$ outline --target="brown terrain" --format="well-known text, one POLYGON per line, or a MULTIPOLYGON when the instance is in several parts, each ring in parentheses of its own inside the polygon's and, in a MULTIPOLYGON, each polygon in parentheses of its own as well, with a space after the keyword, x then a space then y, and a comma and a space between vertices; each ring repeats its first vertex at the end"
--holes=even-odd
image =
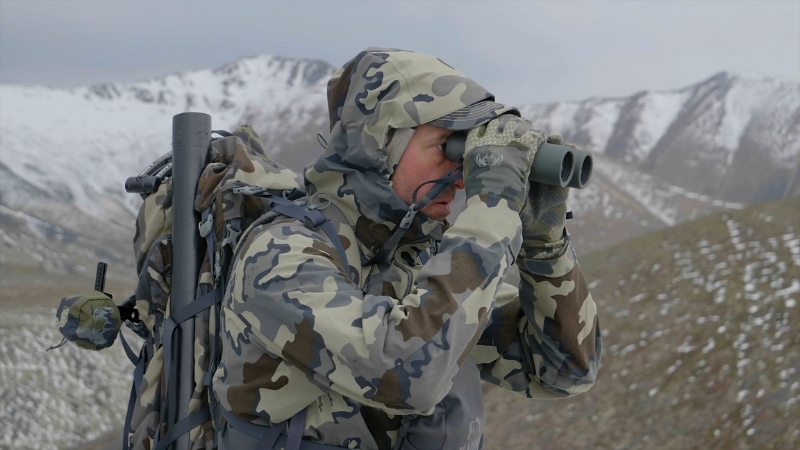
MULTIPOLYGON (((587 393, 574 398, 552 401, 531 400, 489 385, 483 387, 488 416, 486 427, 486 449, 645 448, 764 448, 787 449, 800 448, 800 374, 800 336, 797 332, 800 294, 800 200, 796 197, 735 211, 726 211, 665 229, 580 257, 597 305, 604 339, 604 354, 597 384, 587 393)), ((3 264, 0 284, 5 313, 20 308, 55 307, 62 293, 87 290, 93 282, 91 273, 51 275, 31 268, 3 264)), ((118 449, 119 427, 86 445, 58 445, 59 448, 118 449)), ((109 292, 129 292, 135 280, 121 276, 109 281, 109 292)), ((107 407, 118 409, 124 405, 114 404, 107 407)))

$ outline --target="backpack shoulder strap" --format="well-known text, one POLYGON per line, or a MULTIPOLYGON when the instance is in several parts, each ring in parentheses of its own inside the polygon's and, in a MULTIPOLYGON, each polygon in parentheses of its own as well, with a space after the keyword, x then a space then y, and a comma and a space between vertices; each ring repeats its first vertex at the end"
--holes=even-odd
MULTIPOLYGON (((315 205, 306 198, 293 201, 274 194, 262 188, 248 187, 244 188, 235 188, 232 192, 258 196, 270 202, 270 210, 285 216, 293 218, 303 222, 305 226, 315 231, 321 228, 334 247, 348 273, 348 277, 352 280, 358 279, 348 261, 344 247, 338 234, 330 222, 321 211, 322 208, 315 205)), ((240 243, 245 241, 244 236, 257 226, 263 224, 272 218, 267 214, 253 222, 241 235, 234 254, 240 250, 240 243)))

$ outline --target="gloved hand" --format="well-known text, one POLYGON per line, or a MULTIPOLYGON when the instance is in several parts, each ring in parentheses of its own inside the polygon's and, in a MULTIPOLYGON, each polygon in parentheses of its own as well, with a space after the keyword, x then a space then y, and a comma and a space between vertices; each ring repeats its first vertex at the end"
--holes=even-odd
MULTIPOLYGON (((531 181, 526 201, 520 213, 523 242, 519 257, 535 259, 552 259, 560 255, 566 243, 564 231, 566 219, 566 203, 570 188, 553 186, 531 181)), ((561 135, 552 135, 547 138, 547 143, 559 145, 564 145, 577 149, 574 144, 564 143, 561 135)))
POLYGON ((520 212, 525 201, 530 170, 537 149, 545 140, 544 133, 533 129, 530 121, 510 114, 506 114, 468 131, 465 147, 463 176, 467 198, 481 194, 492 194, 506 199, 514 210, 520 212))

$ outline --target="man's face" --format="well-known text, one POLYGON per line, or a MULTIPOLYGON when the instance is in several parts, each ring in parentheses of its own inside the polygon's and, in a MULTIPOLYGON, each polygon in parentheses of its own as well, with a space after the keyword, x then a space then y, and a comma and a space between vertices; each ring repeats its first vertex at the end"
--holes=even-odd
MULTIPOLYGON (((414 190, 423 183, 443 177, 449 172, 458 167, 458 163, 447 160, 443 148, 447 138, 453 131, 426 125, 419 125, 415 131, 392 176, 392 186, 397 193, 407 204, 411 204, 414 190)), ((439 194, 431 203, 420 210, 424 214, 437 221, 443 221, 450 213, 450 203, 454 200, 456 189, 464 189, 463 180, 459 180, 439 194)), ((422 199, 435 184, 430 182, 418 190, 417 197, 418 201, 422 199)))

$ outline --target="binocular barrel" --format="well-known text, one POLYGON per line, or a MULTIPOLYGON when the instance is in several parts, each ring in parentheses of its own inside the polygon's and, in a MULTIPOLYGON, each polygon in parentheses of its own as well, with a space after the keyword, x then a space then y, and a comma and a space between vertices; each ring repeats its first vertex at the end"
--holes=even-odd
MULTIPOLYGON (((587 186, 591 177, 593 166, 592 156, 589 152, 561 145, 543 143, 538 149, 531 167, 529 180, 532 181, 555 186, 582 189, 587 186)), ((461 160, 466 149, 466 133, 453 133, 448 138, 445 149, 447 159, 456 162, 461 160)))

